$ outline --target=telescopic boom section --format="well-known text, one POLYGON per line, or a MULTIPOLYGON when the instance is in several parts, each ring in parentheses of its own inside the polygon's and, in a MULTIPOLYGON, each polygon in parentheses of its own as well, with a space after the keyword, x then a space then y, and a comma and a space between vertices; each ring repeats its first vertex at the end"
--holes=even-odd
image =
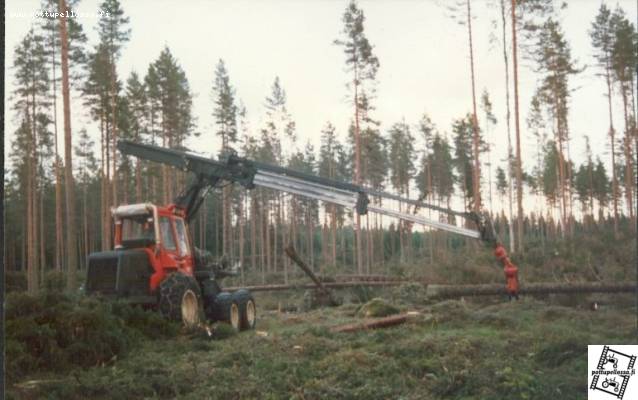
POLYGON ((152 145, 141 144, 120 139, 117 146, 123 154, 172 166, 180 170, 194 172, 196 179, 175 201, 176 205, 184 208, 189 220, 195 213, 194 207, 210 187, 214 187, 223 182, 238 183, 250 189, 256 186, 289 193, 346 207, 354 210, 360 214, 365 214, 369 211, 380 214, 478 239, 488 239, 483 235, 478 216, 473 214, 456 212, 411 199, 349 183, 338 181, 300 172, 287 168, 272 165, 230 155, 224 161, 217 161, 186 150, 170 149, 152 145), (468 218, 478 224, 478 230, 469 229, 423 217, 423 216, 400 211, 387 207, 369 205, 368 195, 397 201, 468 218))

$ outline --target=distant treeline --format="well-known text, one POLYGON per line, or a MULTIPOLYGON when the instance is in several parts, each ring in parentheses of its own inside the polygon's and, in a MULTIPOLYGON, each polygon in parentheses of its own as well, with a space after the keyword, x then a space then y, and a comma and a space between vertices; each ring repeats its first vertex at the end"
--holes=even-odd
MULTIPOLYGON (((516 254, 524 254, 528 241, 546 241, 610 227, 613 235, 635 229, 636 157, 638 146, 634 70, 638 57, 636 28, 620 8, 609 10, 603 3, 589 31, 597 69, 608 88, 609 104, 600 114, 609 116, 609 148, 593 152, 586 137, 585 161, 577 165, 570 156, 569 101, 572 91, 568 79, 584 69, 576 65, 558 18, 560 11, 548 0, 518 1, 514 11, 503 1, 490 12, 497 12, 502 25, 493 33, 502 37, 507 109, 508 160, 498 163, 493 160, 490 134, 498 124, 489 94, 485 89, 478 100, 475 94, 473 41, 488 39, 472 37, 470 0, 451 8, 468 29, 474 111, 460 111, 447 132, 435 126, 425 113, 415 123, 383 121, 390 128, 382 130, 374 115, 376 73, 381 64, 364 32, 364 13, 353 0, 343 13, 343 30, 334 44, 344 49, 353 117, 344 142, 331 122, 325 123, 319 149, 299 141, 293 116, 288 112, 286 92, 276 77, 265 102, 266 118, 262 126, 252 126, 221 58, 211 78, 211 109, 222 144, 220 155, 232 149, 246 157, 332 178, 363 184, 446 207, 459 202, 465 210, 487 209, 494 217, 498 232, 516 254), (517 89, 516 57, 518 53, 534 62, 537 89, 523 122, 519 121, 517 89), (521 130, 535 138, 537 145, 534 159, 520 159, 521 130), (535 210, 523 210, 523 198, 537 199, 535 210), (518 46, 510 46, 512 32, 518 36, 518 46), (622 103, 621 111, 611 107, 622 103)), ((128 20, 118 0, 104 0, 99 9, 111 11, 98 22, 99 43, 89 44, 79 20, 39 18, 14 50, 12 72, 16 87, 10 98, 18 128, 14 133, 5 181, 5 266, 10 270, 27 270, 30 292, 38 291, 47 270, 66 271, 73 277, 77 268, 85 268, 87 253, 112 248, 111 206, 136 202, 169 203, 191 179, 182 172, 117 154, 115 145, 120 138, 169 147, 183 146, 199 134, 192 110, 193 95, 185 72, 167 46, 142 75, 133 72, 126 79, 118 75, 117 61, 131 34, 128 20), (71 115, 88 114, 100 135, 93 138, 71 115), (83 100, 80 109, 69 110, 69 93, 83 100), (64 99, 64 121, 57 121, 60 99, 64 99), (64 137, 58 132, 64 124, 64 137)), ((377 270, 387 263, 408 263, 426 258, 431 261, 467 242, 451 235, 424 233, 406 222, 387 221, 376 215, 357 216, 341 207, 262 189, 250 191, 228 186, 211 194, 190 229, 194 244, 243 263, 245 271, 267 273, 281 270, 287 282, 290 264, 282 249, 291 242, 315 269, 339 266, 363 273, 377 270)), ((432 217, 451 221, 447 215, 436 213, 432 217)), ((57 8, 57 2, 48 0, 47 9, 57 8)), ((68 1, 66 7, 73 8, 78 1, 68 1)))

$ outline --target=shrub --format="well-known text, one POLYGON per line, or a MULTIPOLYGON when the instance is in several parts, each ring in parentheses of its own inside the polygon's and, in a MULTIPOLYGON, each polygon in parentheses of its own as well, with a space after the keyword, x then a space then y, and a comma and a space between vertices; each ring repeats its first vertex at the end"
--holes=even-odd
POLYGON ((30 296, 24 293, 10 294, 7 299, 6 322, 7 348, 6 346, 7 375, 8 381, 14 381, 32 373, 47 371, 63 372, 76 367, 87 367, 105 364, 124 354, 143 338, 157 339, 171 336, 177 333, 178 329, 176 325, 162 319, 158 314, 149 312, 120 303, 103 303, 93 299, 74 299, 68 296, 53 292, 45 292, 37 296, 30 296))
POLYGON ((14 292, 21 292, 27 290, 27 280, 26 273, 19 271, 5 271, 5 288, 7 293, 14 292))
POLYGON ((399 310, 397 308, 380 298, 375 298, 370 301, 362 306, 358 311, 358 315, 362 317, 384 317, 390 315, 399 313, 399 310))
POLYGON ((44 286, 45 290, 49 291, 60 292, 64 291, 66 284, 66 275, 61 271, 49 271, 45 276, 44 282, 44 286))
POLYGON ((414 304, 422 304, 426 303, 427 295, 427 291, 425 286, 419 283, 414 282, 411 282, 400 285, 392 290, 392 298, 400 303, 413 305, 414 304))

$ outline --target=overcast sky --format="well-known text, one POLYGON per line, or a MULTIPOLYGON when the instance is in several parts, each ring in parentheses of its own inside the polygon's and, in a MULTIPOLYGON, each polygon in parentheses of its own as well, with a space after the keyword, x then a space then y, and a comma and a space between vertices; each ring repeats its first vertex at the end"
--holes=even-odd
MULTIPOLYGON (((340 36, 342 25, 341 18, 348 0, 280 0, 186 1, 137 0, 122 1, 125 14, 130 17, 131 38, 124 48, 118 66, 120 80, 135 70, 142 75, 167 45, 185 72, 195 96, 193 113, 202 136, 188 144, 197 150, 216 154, 219 144, 214 135, 211 93, 214 67, 220 58, 224 60, 238 97, 246 104, 251 126, 255 133, 262 124, 264 99, 268 94, 275 76, 279 76, 288 97, 288 108, 296 123, 301 146, 307 140, 318 146, 321 128, 330 120, 343 138, 352 115, 345 86, 348 80, 342 50, 332 42, 340 36)), ((403 120, 414 126, 424 112, 428 113, 441 131, 450 131, 452 120, 472 110, 467 29, 457 24, 441 4, 448 4, 443 0, 368 0, 359 3, 366 16, 366 33, 380 62, 374 117, 380 120, 384 131, 393 123, 403 120)), ((579 67, 587 66, 584 72, 571 79, 571 88, 575 89, 570 106, 571 156, 579 162, 583 159, 584 135, 590 135, 595 153, 606 158, 608 122, 604 82, 596 73, 588 31, 602 0, 572 0, 559 17, 579 67)), ((486 1, 472 0, 477 96, 486 88, 491 95, 498 124, 491 132, 490 140, 496 144, 496 154, 492 159, 499 161, 505 156, 506 142, 504 69, 500 41, 490 44, 490 32, 499 35, 500 12, 486 1)), ((37 0, 8 0, 6 6, 6 94, 13 90, 13 50, 35 21, 33 17, 11 15, 17 13, 33 14, 40 8, 37 0)), ((524 140, 524 168, 535 152, 533 140, 527 132, 525 123, 529 102, 539 77, 524 65, 519 72, 521 123, 524 140)), ((85 127, 94 133, 98 130, 76 101, 73 105, 73 130, 85 127)), ((91 46, 97 43, 96 18, 81 18, 91 46)), ((5 96, 7 116, 5 120, 6 148, 16 127, 8 100, 5 96)), ((631 16, 636 16, 636 0, 605 1, 612 9, 617 3, 631 16)), ((77 10, 83 14, 96 14, 99 1, 83 0, 77 10)), ((621 114, 616 114, 616 126, 621 126, 621 114)))

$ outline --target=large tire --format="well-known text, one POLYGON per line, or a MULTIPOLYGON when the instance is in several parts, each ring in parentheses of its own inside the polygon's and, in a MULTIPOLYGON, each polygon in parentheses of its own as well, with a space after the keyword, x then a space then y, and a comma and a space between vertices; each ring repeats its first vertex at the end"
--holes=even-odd
POLYGON ((222 292, 216 296, 213 307, 213 320, 223 322, 229 323, 236 331, 240 331, 241 327, 241 323, 239 310, 239 306, 234 296, 228 292, 222 292))
POLYGON ((239 310, 240 328, 241 331, 245 330, 254 329, 256 324, 256 304, 254 299, 252 295, 247 289, 241 289, 233 293, 233 297, 238 305, 239 310))
POLYGON ((196 281, 193 277, 177 272, 171 274, 161 282, 159 296, 159 309, 161 314, 166 318, 170 320, 182 323, 185 327, 195 327, 201 323, 202 312, 202 302, 201 291, 196 281))

